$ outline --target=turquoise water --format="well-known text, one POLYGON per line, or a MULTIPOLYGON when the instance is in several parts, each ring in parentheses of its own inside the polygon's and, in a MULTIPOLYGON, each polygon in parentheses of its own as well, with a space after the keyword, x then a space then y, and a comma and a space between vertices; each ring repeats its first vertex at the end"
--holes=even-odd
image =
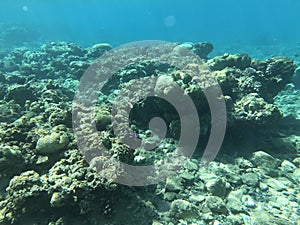
POLYGON ((59 1, 16 0, 12 1, 2 0, 0 4, 0 22, 2 26, 9 25, 23 26, 36 34, 36 39, 49 41, 58 40, 77 42, 84 45, 89 45, 93 43, 106 42, 118 44, 140 40, 159 40, 184 42, 185 41, 210 41, 216 44, 232 44, 237 43, 248 44, 272 44, 276 42, 294 43, 300 39, 300 32, 298 28, 300 21, 300 2, 296 0, 277 0, 273 1, 263 0, 242 1, 236 0, 225 1, 221 0, 187 0, 183 1, 179 0, 170 1, 164 0, 145 1, 133 0, 126 1, 118 0, 103 0, 99 1, 93 0, 83 1, 77 0, 73 1, 69 0, 59 1))

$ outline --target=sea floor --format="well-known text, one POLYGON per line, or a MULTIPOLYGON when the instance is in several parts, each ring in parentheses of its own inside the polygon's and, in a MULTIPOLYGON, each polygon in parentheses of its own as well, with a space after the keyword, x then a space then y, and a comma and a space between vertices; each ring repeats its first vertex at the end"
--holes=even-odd
MULTIPOLYGON (((205 61, 215 66, 215 73, 219 75, 225 87, 234 88, 238 92, 235 99, 228 103, 230 124, 225 136, 224 143, 216 159, 207 165, 201 164, 202 150, 199 146, 192 158, 186 161, 178 172, 164 181, 144 187, 132 187, 115 183, 101 176, 88 166, 78 148, 72 125, 72 101, 80 78, 92 62, 112 47, 107 44, 100 44, 86 49, 71 43, 53 42, 34 49, 20 48, 0 52, 0 146, 0 224, 41 225, 100 225, 104 224, 119 225, 173 225, 177 224, 248 225, 300 225, 300 90, 296 78, 288 80, 287 84, 277 87, 273 103, 266 91, 258 86, 258 95, 251 95, 256 87, 239 84, 233 82, 247 76, 246 72, 248 67, 265 77, 267 72, 257 65, 278 65, 272 74, 281 78, 291 64, 287 61, 266 60, 278 56, 285 56, 294 60, 295 68, 300 66, 300 43, 290 46, 279 44, 252 47, 241 43, 227 47, 218 45, 205 61), (235 54, 246 53, 253 59, 259 59, 256 64, 242 65, 236 64, 228 66, 229 70, 217 67, 219 61, 226 52, 236 63, 246 58, 235 54), (257 101, 252 113, 256 118, 237 113, 238 105, 251 103, 248 99, 257 101), (238 74, 239 78, 232 78, 232 74, 238 74)), ((98 106, 98 112, 95 118, 100 141, 110 148, 112 154, 122 161, 135 163, 139 165, 149 162, 158 162, 162 156, 173 151, 178 127, 173 126, 174 135, 163 141, 157 150, 153 152, 134 153, 126 146, 120 144, 111 130, 110 122, 111 118, 109 108, 113 98, 117 92, 108 90, 116 87, 114 81, 127 83, 125 76, 138 77, 151 69, 151 65, 146 64, 123 70, 115 80, 111 80, 98 106)), ((177 74, 158 65, 157 69, 163 74, 177 74)), ((263 88, 273 77, 259 79, 263 88)), ((191 90, 188 85, 183 76, 183 87, 191 90)), ((142 131, 141 137, 148 134, 136 126, 136 131, 142 131)), ((168 106, 162 103, 161 110, 167 110, 168 106)), ((167 115, 171 122, 175 117, 167 115)), ((230 60, 226 55, 225 64, 230 60)))

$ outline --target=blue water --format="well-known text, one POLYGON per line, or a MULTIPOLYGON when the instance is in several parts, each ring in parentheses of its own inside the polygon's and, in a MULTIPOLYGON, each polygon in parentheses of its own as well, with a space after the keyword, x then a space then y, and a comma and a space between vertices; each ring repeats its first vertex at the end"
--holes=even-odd
POLYGON ((250 44, 261 45, 272 44, 276 42, 293 44, 300 40, 300 0, 231 0, 227 1, 223 0, 150 0, 146 1, 140 0, 53 0, 0 0, 0 26, 15 25, 21 26, 36 33, 35 37, 41 41, 70 41, 85 45, 89 45, 101 42, 108 42, 114 45, 140 40, 147 40, 152 39, 181 42, 186 41, 210 41, 216 44, 230 44, 241 43, 245 45, 250 44))

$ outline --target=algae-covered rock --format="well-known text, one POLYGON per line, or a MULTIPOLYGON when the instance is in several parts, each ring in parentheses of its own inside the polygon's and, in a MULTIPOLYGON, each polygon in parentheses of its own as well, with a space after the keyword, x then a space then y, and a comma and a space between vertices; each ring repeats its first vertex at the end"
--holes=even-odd
POLYGON ((213 50, 213 46, 212 43, 206 42, 201 42, 203 43, 199 43, 193 44, 193 45, 191 49, 192 53, 193 52, 201 58, 204 59, 206 59, 209 53, 213 50))
POLYGON ((216 196, 208 196, 206 199, 206 203, 210 210, 215 213, 220 214, 228 214, 228 209, 227 209, 225 204, 223 200, 220 197, 216 196))
POLYGON ((248 95, 237 101, 234 106, 234 116, 237 121, 246 122, 250 122, 253 124, 266 124, 264 125, 272 124, 279 120, 280 116, 281 118, 281 113, 277 107, 272 104, 267 103, 264 99, 260 97, 255 93, 252 93, 248 95))
POLYGON ((187 49, 191 51, 195 54, 199 56, 202 59, 207 59, 208 54, 213 50, 213 46, 212 43, 207 42, 197 43, 185 42, 178 45, 174 48, 174 52, 175 51, 179 53, 184 53, 187 49))
POLYGON ((22 109, 19 105, 14 103, 13 101, 8 102, 0 100, 0 122, 5 122, 10 123, 16 120, 20 116, 22 109))
POLYGON ((39 207, 40 202, 36 197, 41 196, 42 192, 42 183, 39 174, 32 170, 21 173, 19 176, 13 177, 10 181, 8 188, 6 189, 7 193, 7 197, 4 201, 0 202, 2 208, 1 212, 3 216, 2 220, 3 224, 14 224, 18 222, 18 217, 20 217, 27 212, 23 211, 22 212, 22 208, 29 207, 24 203, 31 198, 36 200, 31 203, 30 207, 36 207, 36 211, 39 207))
POLYGON ((259 182, 259 178, 257 174, 255 173, 246 173, 244 174, 243 174, 241 178, 243 183, 249 186, 255 187, 257 186, 259 182))
POLYGON ((17 174, 23 169, 25 165, 25 161, 22 155, 21 151, 18 146, 7 146, 0 144, 0 167, 1 175, 4 177, 10 177, 17 174))
POLYGON ((208 63, 209 67, 213 70, 221 70, 225 68, 226 67, 235 67, 240 69, 244 69, 250 66, 251 62, 251 58, 246 54, 238 54, 234 55, 228 54, 224 54, 223 56, 219 56, 212 59, 208 61, 208 63))
POLYGON ((197 206, 185 200, 179 199, 172 201, 170 208, 170 216, 175 218, 178 219, 184 219, 193 218, 197 218, 199 214, 197 206))
POLYGON ((215 178, 215 179, 208 180, 205 185, 206 185, 207 190, 213 195, 221 197, 225 197, 226 193, 227 193, 226 184, 223 179, 219 178, 215 178))
POLYGON ((245 213, 246 211, 246 210, 243 204, 240 199, 233 197, 228 197, 227 201, 226 206, 230 211, 231 212, 235 214, 240 213, 245 213))
MULTIPOLYGON (((28 224, 32 224, 36 221, 43 221, 42 224, 47 224, 52 215, 56 218, 60 210, 65 210, 64 214, 74 225, 73 217, 93 212, 105 219, 104 210, 109 211, 111 197, 108 193, 116 188, 116 185, 107 183, 99 174, 88 167, 78 151, 71 151, 67 159, 62 159, 53 165, 51 169, 42 175, 32 170, 24 172, 10 180, 5 200, 0 202, 2 210, 1 213, 4 224, 22 224, 25 218, 33 220, 28 224), (73 212, 69 214, 69 209, 73 212)), ((106 212, 108 217, 109 212, 106 212)), ((79 218, 74 218, 75 221, 79 218)))
POLYGON ((293 223, 282 218, 276 217, 269 212, 267 211, 258 211, 252 215, 253 219, 253 225, 275 225, 273 224, 280 225, 292 225, 293 223))
POLYGON ((85 51, 84 49, 83 49, 79 46, 73 43, 61 42, 51 42, 42 46, 42 50, 46 52, 48 54, 53 57, 60 55, 80 55, 78 56, 84 55, 85 51))
POLYGON ((251 208, 256 208, 257 206, 257 202, 249 195, 243 195, 241 200, 242 200, 243 203, 246 207, 251 208))
POLYGON ((185 189, 184 188, 182 181, 183 182, 182 178, 181 178, 177 176, 174 176, 167 178, 166 183, 166 191, 173 192, 179 192, 185 189))
POLYGON ((88 62, 82 61, 72 61, 69 63, 69 67, 70 65, 72 75, 76 76, 75 77, 75 78, 80 79, 82 75, 83 75, 85 71, 89 66, 90 64, 88 62))
POLYGON ((63 132, 57 133, 58 132, 54 132, 49 135, 44 136, 40 138, 39 139, 37 142, 36 149, 39 154, 50 154, 59 152, 59 151, 64 149, 68 144, 69 143, 69 139, 67 134, 63 132))
POLYGON ((229 215, 227 218, 232 225, 244 225, 245 223, 242 216, 240 215, 229 215))
POLYGON ((269 154, 265 152, 261 151, 256 151, 258 152, 254 152, 251 159, 251 162, 258 167, 273 168, 277 168, 279 165, 280 161, 269 154))
POLYGON ((63 206, 68 203, 67 202, 68 199, 65 194, 64 196, 62 192, 54 192, 51 197, 50 201, 50 205, 53 207, 57 207, 58 208, 63 206))
POLYGON ((18 104, 22 106, 24 106, 25 102, 28 100, 32 101, 32 102, 36 100, 37 98, 33 92, 32 88, 29 87, 24 85, 15 85, 17 86, 13 86, 8 89, 7 93, 4 98, 7 101, 13 100, 14 101, 18 104))
POLYGON ((273 178, 269 178, 266 180, 266 184, 271 188, 276 190, 277 191, 282 191, 287 189, 288 187, 285 183, 285 182, 280 181, 282 180, 278 180, 273 178))
MULTIPOLYGON (((28 190, 31 190, 28 188, 41 188, 42 184, 40 179, 40 175, 36 172, 32 170, 28 171, 26 171, 22 173, 18 176, 15 176, 15 177, 11 179, 9 186, 7 190, 10 195, 12 195, 17 196, 21 194, 24 194, 26 190, 28 191, 27 196, 30 196, 32 193, 28 190)), ((22 196, 18 196, 20 197, 22 197, 22 196)))
POLYGON ((102 110, 98 110, 96 113, 95 119, 97 130, 102 131, 107 129, 107 126, 111 124, 111 122, 112 118, 111 113, 109 110, 101 109, 102 110))
POLYGON ((294 169, 295 171, 297 167, 291 162, 287 160, 283 160, 280 165, 280 170, 281 170, 285 173, 290 173, 294 171, 294 169))

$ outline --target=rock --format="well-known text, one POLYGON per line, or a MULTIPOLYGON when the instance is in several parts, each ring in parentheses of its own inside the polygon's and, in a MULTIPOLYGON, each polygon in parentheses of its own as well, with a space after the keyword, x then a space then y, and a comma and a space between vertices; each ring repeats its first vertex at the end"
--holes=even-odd
POLYGON ((242 178, 242 182, 247 185, 252 187, 256 187, 257 186, 259 182, 259 178, 257 174, 253 173, 245 173, 247 174, 243 174, 241 180, 242 178))
POLYGON ((300 183, 300 168, 297 168, 293 173, 293 178, 296 182, 300 183))
POLYGON ((4 214, 6 213, 2 211, 4 211, 2 208, 0 211, 0 223, 3 224, 4 224, 5 216, 4 214))
POLYGON ((241 189, 237 189, 239 190, 234 190, 229 193, 227 199, 226 207, 234 214, 244 212, 245 214, 246 210, 246 209, 243 204, 241 200, 243 195, 243 190, 241 189))
POLYGON ((297 167, 291 162, 287 160, 283 160, 284 161, 281 163, 279 168, 281 168, 279 169, 286 173, 292 173, 297 167))
POLYGON ((241 189, 238 189, 230 191, 230 193, 229 193, 227 198, 229 199, 230 198, 235 198, 239 200, 241 200, 242 197, 244 192, 244 189, 240 188, 241 189))
POLYGON ((266 180, 266 184, 270 187, 276 190, 277 191, 282 191, 287 189, 287 188, 282 182, 278 180, 273 178, 270 178, 266 180))
POLYGON ((56 57, 60 55, 68 56, 70 55, 83 56, 85 52, 86 51, 79 46, 73 43, 61 42, 51 42, 42 46, 42 50, 46 52, 48 54, 53 57, 56 57))
POLYGON ((101 44, 96 44, 90 48, 88 48, 88 53, 87 51, 86 57, 91 58, 89 57, 96 58, 97 58, 104 54, 104 52, 108 51, 112 49, 112 46, 110 44, 106 43, 99 43, 101 44))
POLYGON ((242 216, 238 215, 229 215, 227 218, 230 222, 232 225, 241 225, 245 224, 245 223, 242 216))
POLYGON ((193 43, 189 42, 185 42, 183 43, 178 45, 174 47, 173 51, 179 53, 177 54, 184 55, 188 53, 187 49, 188 50, 192 50, 193 46, 193 43))
POLYGON ((50 134, 40 138, 39 139, 37 142, 36 149, 39 154, 50 154, 59 152, 59 151, 64 149, 68 144, 69 143, 69 139, 67 134, 63 132, 57 133, 58 132, 54 132, 50 134))
POLYGON ((227 192, 226 185, 226 183, 221 178, 217 178, 215 179, 209 180, 205 185, 208 191, 213 195, 218 196, 224 198, 227 192))
POLYGON ((37 100, 37 96, 35 95, 33 89, 25 85, 15 85, 17 86, 13 86, 8 89, 7 93, 4 98, 7 101, 13 100, 14 101, 21 106, 24 106, 25 102, 29 99, 32 103, 33 102, 37 100))
POLYGON ((163 95, 171 96, 175 94, 177 94, 177 86, 172 77, 167 75, 161 75, 163 76, 159 76, 156 82, 155 88, 154 91, 159 95, 165 96, 163 95))
POLYGON ((81 77, 89 66, 90 64, 86 62, 80 61, 72 61, 71 63, 70 61, 69 67, 70 65, 72 76, 73 74, 75 78, 80 79, 81 77))
POLYGON ((251 62, 251 58, 246 54, 235 54, 237 55, 224 54, 223 56, 219 56, 212 59, 208 61, 209 67, 213 70, 221 70, 225 68, 226 67, 235 67, 240 69, 244 69, 250 66, 251 62))
POLYGON ((62 192, 54 192, 52 195, 51 199, 50 200, 50 205, 53 207, 61 207, 65 205, 65 198, 66 200, 65 196, 63 196, 62 192))
MULTIPOLYGON (((6 77, 6 81, 11 84, 12 83, 21 84, 19 85, 24 85, 26 81, 26 75, 25 77, 23 73, 22 75, 19 71, 14 71, 16 72, 11 73, 6 77)), ((28 77, 27 78, 28 80, 28 77)))
POLYGON ((177 194, 173 192, 165 192, 163 198, 165 200, 171 202, 175 200, 176 200, 177 196, 177 194))
POLYGON ((253 168, 254 166, 249 160, 242 158, 237 158, 235 161, 238 166, 243 169, 253 168))
POLYGON ((208 55, 213 49, 213 45, 211 43, 207 42, 202 42, 204 43, 197 43, 192 45, 191 51, 195 53, 197 55, 202 59, 206 59, 208 55))
POLYGON ((232 185, 234 186, 238 186, 242 183, 241 181, 241 177, 237 174, 234 172, 230 172, 229 170, 226 174, 227 181, 232 185))
MULTIPOLYGON (((28 171, 26 171, 22 173, 18 176, 13 177, 10 181, 9 186, 6 191, 10 194, 14 195, 23 194, 18 191, 25 189, 25 190, 29 187, 33 187, 35 184, 37 189, 38 188, 42 186, 41 184, 40 175, 36 172, 32 170, 28 171)), ((27 196, 30 196, 30 192, 29 191, 27 196)))
POLYGON ((173 217, 177 219, 182 219, 195 218, 199 215, 197 206, 185 200, 179 199, 175 200, 174 200, 171 204, 169 213, 171 217, 173 217))
POLYGON ((246 207, 253 208, 257 207, 257 204, 253 198, 249 195, 243 195, 241 200, 242 200, 243 203, 246 207))
POLYGON ((61 217, 54 222, 51 222, 47 225, 62 225, 66 224, 66 220, 65 217, 61 217))
POLYGON ((217 220, 214 220, 213 223, 213 225, 221 225, 221 222, 217 220))
POLYGON ((184 172, 181 173, 180 176, 183 180, 184 186, 190 185, 194 183, 193 182, 195 178, 193 174, 189 172, 184 171, 184 172))
POLYGON ((253 126, 254 124, 259 125, 269 125, 273 124, 278 121, 281 117, 281 113, 278 108, 274 105, 267 102, 256 93, 251 93, 244 96, 239 100, 235 102, 234 107, 234 116, 236 120, 242 122, 246 122, 253 121, 253 126))
POLYGON ((227 218, 232 225, 242 225, 246 224, 244 221, 243 217, 239 215, 230 215, 228 216, 227 217, 227 218))
POLYGON ((203 202, 205 200, 205 196, 203 195, 191 195, 189 198, 189 200, 195 204, 199 204, 203 202))
POLYGON ((161 223, 158 221, 153 221, 152 225, 163 225, 163 223, 161 223))
POLYGON ((279 163, 279 160, 276 159, 267 153, 262 151, 256 151, 258 152, 254 152, 251 158, 251 161, 255 166, 260 167, 273 168, 273 169, 278 167, 279 163))
POLYGON ((21 151, 18 146, 12 146, 0 145, 0 166, 1 176, 10 178, 11 177, 18 174, 24 168, 25 164, 25 160, 22 155, 21 151))
POLYGON ((188 171, 195 172, 193 171, 198 171, 199 167, 198 162, 192 159, 190 159, 184 164, 184 168, 188 170, 188 171))
POLYGON ((195 44, 190 42, 186 42, 181 44, 180 44, 175 47, 174 50, 176 52, 177 52, 182 55, 186 55, 185 51, 186 52, 188 50, 192 51, 193 53, 197 55, 202 59, 207 59, 208 54, 213 50, 213 46, 212 44, 207 42, 199 43, 195 43, 195 44))
POLYGON ((41 164, 45 164, 45 163, 49 162, 49 157, 48 156, 44 156, 40 155, 37 160, 36 163, 37 165, 41 164))
POLYGON ((296 157, 295 160, 294 158, 292 162, 296 165, 297 165, 298 168, 300 168, 300 157, 296 157))
POLYGON ((293 225, 293 223, 288 221, 274 216, 268 212, 266 211, 261 211, 257 212, 252 215, 253 221, 253 225, 288 225, 293 225))
POLYGON ((230 211, 231 212, 235 214, 240 213, 245 213, 246 211, 244 206, 240 200, 236 198, 230 197, 232 198, 228 198, 227 201, 226 206, 230 211))
POLYGON ((266 191, 268 189, 268 185, 266 183, 260 182, 259 183, 259 189, 263 191, 266 191))
POLYGON ((166 191, 173 192, 179 192, 185 189, 184 188, 182 181, 183 182, 181 177, 176 176, 172 176, 172 177, 167 178, 165 190, 166 188, 166 191))
POLYGON ((285 57, 275 57, 277 58, 273 58, 266 61, 267 65, 265 70, 265 74, 266 76, 272 78, 270 79, 282 78, 276 83, 282 83, 282 86, 287 80, 291 81, 292 78, 296 69, 296 65, 294 64, 292 60, 290 60, 285 57))
POLYGON ((227 209, 225 204, 221 198, 217 196, 208 196, 206 199, 206 203, 209 208, 213 213, 222 214, 228 214, 228 209, 227 209))
POLYGON ((110 112, 107 110, 99 110, 98 112, 97 110, 95 121, 96 119, 96 126, 98 131, 101 131, 106 130, 107 126, 111 124, 112 117, 110 112))
POLYGON ((69 66, 73 69, 82 69, 86 70, 89 66, 90 65, 86 62, 82 61, 71 61, 69 64, 69 66))

